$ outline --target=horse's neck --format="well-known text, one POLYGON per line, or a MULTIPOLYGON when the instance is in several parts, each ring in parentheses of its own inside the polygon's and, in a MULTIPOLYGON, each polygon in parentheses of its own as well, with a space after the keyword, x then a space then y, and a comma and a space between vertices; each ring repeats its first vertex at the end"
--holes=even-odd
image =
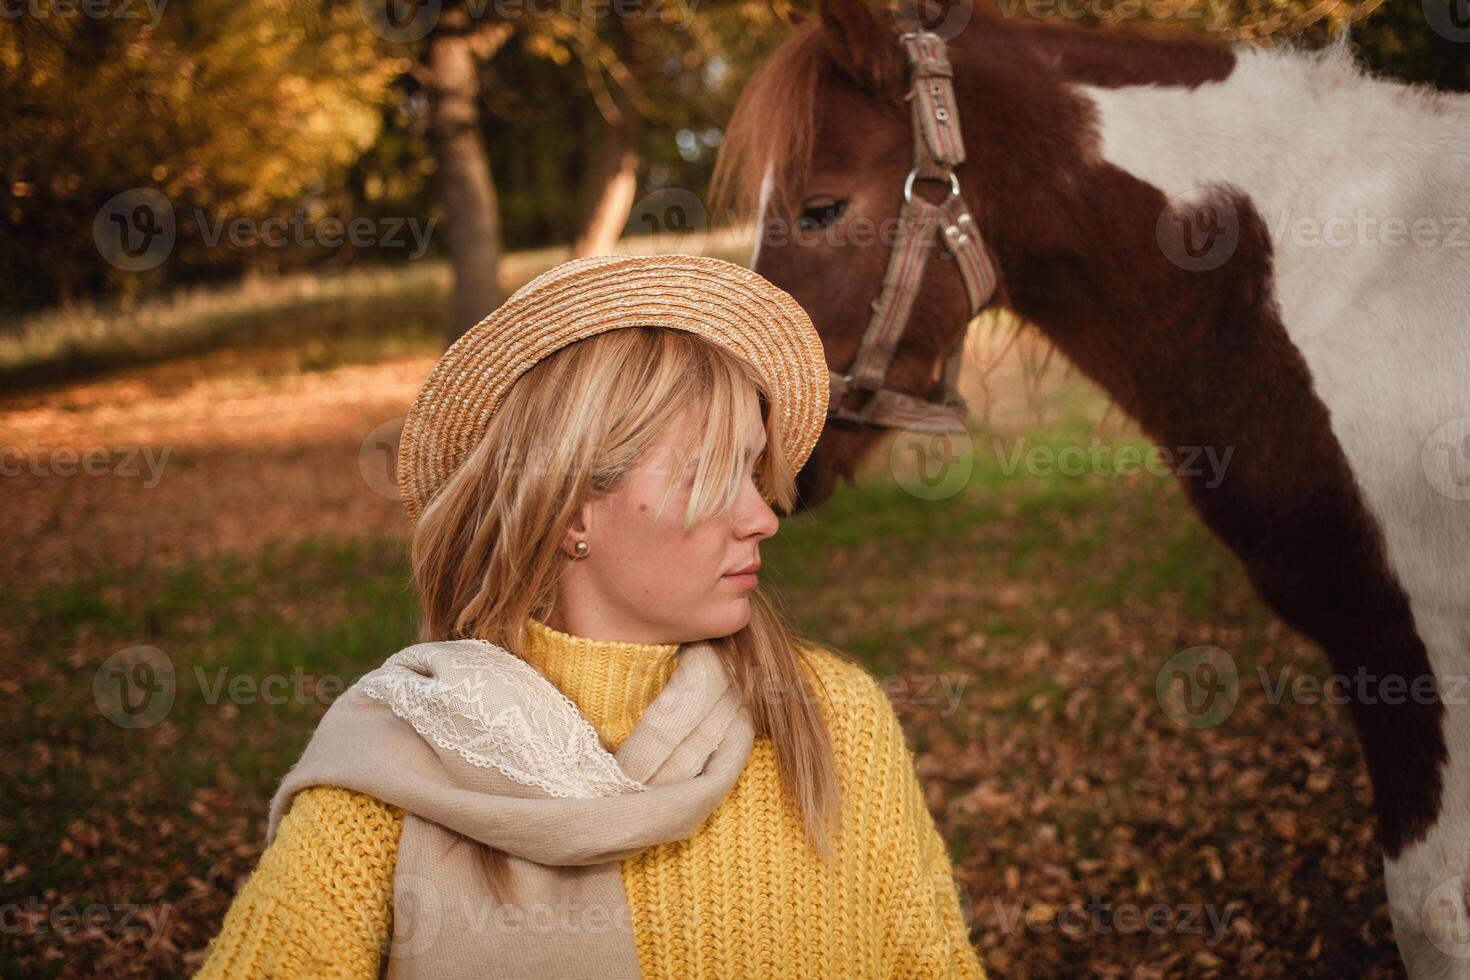
MULTIPOLYGON (((1207 524, 1241 556, 1259 592, 1284 619, 1324 645, 1336 672, 1373 678, 1464 675, 1470 653, 1459 639, 1470 616, 1470 529, 1461 501, 1420 470, 1420 453, 1446 425, 1470 416, 1470 342, 1464 331, 1470 316, 1470 101, 1362 78, 1340 51, 1317 55, 1240 50, 1228 76, 1198 85, 1077 85, 1052 72, 1053 91, 1036 96, 1013 84, 1007 97, 1035 100, 1017 111, 1010 138, 1026 145, 1028 172, 996 173, 987 208, 1012 302, 1167 448, 1214 447, 1217 458, 1234 449, 1227 476, 1215 486, 1184 472, 1180 480, 1207 524), (1218 254, 1193 234, 1223 230, 1218 254), (1199 212, 1181 202, 1206 194, 1215 210, 1199 212), (1060 113, 1072 122, 1070 135, 1049 120, 1060 113)), ((1437 810, 1437 764, 1445 750, 1438 703, 1352 703, 1374 779, 1388 854, 1414 840, 1437 810)), ((1470 712, 1451 736, 1470 754, 1470 712)), ((989 161, 1007 165, 992 145, 989 161)))
POLYGON ((1165 37, 1125 30, 1102 30, 1038 22, 1024 17, 990 21, 968 35, 961 35, 959 42, 994 53, 995 49, 1022 46, 1038 54, 1049 65, 1074 82, 1113 87, 1129 85, 1193 86, 1226 77, 1234 67, 1235 55, 1231 48, 1209 37, 1181 32, 1165 37))
POLYGON ((1466 386, 1443 372, 1444 350, 1464 351, 1470 268, 1470 98, 1366 78, 1341 46, 1310 54, 1075 31, 1030 29, 1050 46, 1039 49, 1051 66, 1034 106, 1021 109, 1013 130, 1034 129, 1053 116, 1071 115, 1070 133, 1012 135, 1031 159, 1008 188, 981 187, 976 196, 1024 202, 992 209, 1002 247, 1023 243, 1001 257, 1015 303, 1149 428, 1166 427, 1192 406, 1180 391, 1161 391, 1151 380, 1217 373, 1230 360, 1257 361, 1275 349, 1260 332, 1265 320, 1303 357, 1311 376, 1291 370, 1276 380, 1316 389, 1334 416, 1406 406, 1368 405, 1359 395, 1370 369, 1400 397, 1422 394, 1422 380, 1384 376, 1385 356, 1413 340, 1434 384, 1453 400, 1466 386), (1197 54, 1197 75, 1176 83, 1120 84, 1122 78, 1178 77, 1181 53, 1197 54), (1218 231, 1218 262, 1202 254, 1218 231), (1214 212, 1192 206, 1202 196, 1215 201, 1214 212), (1208 52, 1229 55, 1227 72, 1208 52))
MULTIPOLYGON (((1362 306, 1376 298, 1363 293, 1370 282, 1384 300, 1384 274, 1396 265, 1399 285, 1439 292, 1449 283, 1462 298, 1470 285, 1470 98, 1437 94, 1368 78, 1356 72, 1345 50, 1332 49, 1317 55, 1245 50, 1229 79, 1194 90, 1084 87, 1080 91, 1097 111, 1101 158, 1175 198, 1211 185, 1227 183, 1242 190, 1269 230, 1273 254, 1271 283, 1283 322, 1314 368, 1341 357, 1344 321, 1364 321, 1362 306)), ((1420 336, 1439 339, 1459 331, 1466 310, 1447 304, 1415 310, 1420 336)), ((1383 316, 1376 328, 1360 332, 1361 354, 1403 343, 1403 331, 1383 316)), ((1347 410, 1356 395, 1324 388, 1322 394, 1334 411, 1347 410)))

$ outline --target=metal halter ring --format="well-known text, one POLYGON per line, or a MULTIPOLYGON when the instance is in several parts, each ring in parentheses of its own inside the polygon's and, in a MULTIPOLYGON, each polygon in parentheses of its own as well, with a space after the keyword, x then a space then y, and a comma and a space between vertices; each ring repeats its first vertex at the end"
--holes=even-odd
MULTIPOLYGON (((903 192, 904 201, 907 203, 912 201, 912 192, 914 183, 918 176, 918 167, 909 172, 904 183, 903 192)), ((950 186, 950 196, 959 197, 961 193, 959 182, 955 174, 952 170, 948 175, 950 186)), ((939 178, 925 178, 929 179, 941 179, 939 178)))

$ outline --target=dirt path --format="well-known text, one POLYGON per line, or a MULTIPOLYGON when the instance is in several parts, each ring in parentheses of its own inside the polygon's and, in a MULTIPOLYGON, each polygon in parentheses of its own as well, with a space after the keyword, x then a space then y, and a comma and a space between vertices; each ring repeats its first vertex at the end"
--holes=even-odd
POLYGON ((131 372, 119 377, 0 402, 0 441, 8 546, 0 554, 0 579, 15 584, 70 580, 96 571, 122 573, 132 568, 182 562, 222 552, 255 552, 264 541, 293 542, 309 536, 403 532, 407 526, 388 475, 388 438, 432 364, 432 357, 412 357, 312 373, 257 374, 260 366, 217 358, 131 372))

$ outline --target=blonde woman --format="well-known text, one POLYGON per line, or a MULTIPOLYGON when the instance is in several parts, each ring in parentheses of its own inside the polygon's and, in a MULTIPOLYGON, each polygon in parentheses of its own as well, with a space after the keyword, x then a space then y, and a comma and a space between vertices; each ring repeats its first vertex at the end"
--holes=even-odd
POLYGON ((755 274, 724 262, 680 255, 576 260, 536 278, 447 352, 427 381, 405 423, 398 478, 414 528, 411 552, 426 641, 392 656, 334 702, 272 801, 266 852, 229 909, 200 977, 468 977, 565 978, 980 977, 945 846, 926 807, 901 726, 873 675, 844 656, 794 636, 759 586, 760 547, 793 504, 793 480, 824 425, 828 374, 819 340, 796 302, 755 274))

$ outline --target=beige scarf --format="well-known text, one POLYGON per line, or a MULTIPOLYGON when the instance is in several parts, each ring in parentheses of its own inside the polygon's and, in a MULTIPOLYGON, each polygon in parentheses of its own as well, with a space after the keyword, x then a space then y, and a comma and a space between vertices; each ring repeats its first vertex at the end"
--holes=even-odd
POLYGON ((393 880, 393 936, 386 972, 389 977, 637 978, 640 973, 618 861, 654 845, 691 836, 732 787, 750 755, 754 734, 750 715, 712 646, 703 642, 683 646, 670 679, 615 754, 609 754, 577 706, 524 660, 482 640, 423 643, 405 649, 362 678, 330 706, 297 764, 287 773, 271 802, 267 840, 271 840, 295 793, 313 785, 333 785, 368 794, 406 811, 393 880), (505 905, 496 900, 470 847, 453 830, 506 853, 512 893, 505 905))

